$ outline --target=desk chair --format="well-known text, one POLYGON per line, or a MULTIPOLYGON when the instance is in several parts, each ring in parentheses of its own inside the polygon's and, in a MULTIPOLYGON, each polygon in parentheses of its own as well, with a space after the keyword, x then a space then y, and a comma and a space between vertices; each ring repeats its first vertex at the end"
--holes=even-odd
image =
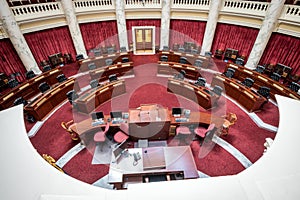
POLYGON ((107 59, 105 60, 106 66, 112 65, 113 64, 113 60, 111 59, 107 59))
POLYGON ((129 62, 129 58, 127 57, 123 57, 122 59, 122 63, 124 63, 129 62))
POLYGON ((251 78, 247 77, 242 81, 242 84, 249 88, 251 88, 253 86, 254 82, 255 81, 251 78))
POLYGON ((184 53, 185 51, 186 50, 182 47, 179 47, 178 50, 179 52, 184 53))
POLYGON ((91 70, 97 69, 96 68, 96 67, 95 63, 89 63, 88 65, 88 69, 91 70))
POLYGON ((44 66, 43 67, 43 72, 46 72, 51 70, 52 69, 50 65, 46 65, 44 66))
POLYGON ((179 62, 179 63, 183 64, 187 64, 187 58, 185 57, 180 57, 179 62))
POLYGON ((101 56, 101 50, 99 49, 94 49, 94 56, 96 57, 101 56))
POLYGON ((265 69, 265 67, 261 65, 258 65, 255 70, 256 71, 259 73, 262 73, 260 74, 264 73, 265 69))
POLYGON ((101 152, 103 149, 103 147, 106 141, 106 133, 107 133, 109 129, 109 125, 110 126, 108 122, 107 121, 104 132, 101 128, 101 130, 97 132, 96 133, 94 136, 94 140, 96 143, 97 144, 101 144, 101 152))
POLYGON ((120 47, 120 52, 127 52, 127 50, 125 46, 121 46, 123 47, 120 47))
POLYGON ((115 142, 119 143, 123 143, 122 142, 127 140, 129 138, 128 133, 129 135, 129 127, 127 123, 122 122, 120 125, 120 131, 119 131, 115 134, 113 138, 115 142))
POLYGON ((205 52, 205 57, 212 57, 212 52, 205 52))
POLYGON ((184 80, 184 78, 186 74, 185 70, 181 70, 179 73, 174 75, 174 78, 177 79, 184 80))
POLYGON ((236 64, 241 65, 243 66, 244 64, 244 59, 242 58, 237 58, 235 62, 236 64))
POLYGON ((191 53, 194 55, 198 54, 198 50, 197 49, 193 49, 192 48, 191 53))
POLYGON ((57 76, 56 79, 57 79, 59 83, 61 83, 67 80, 66 76, 63 74, 61 74, 57 76))
POLYGON ((295 92, 299 92, 298 91, 300 88, 300 84, 299 84, 295 82, 291 82, 291 84, 289 86, 290 89, 295 92))
POLYGON ((167 55, 163 55, 160 57, 160 61, 167 62, 168 62, 168 56, 167 55))
POLYGON ((43 82, 38 86, 40 87, 38 87, 41 92, 44 93, 49 90, 50 90, 50 85, 48 83, 44 82, 43 82))
POLYGON ((176 134, 178 137, 181 143, 183 141, 186 143, 184 144, 188 144, 186 141, 186 140, 188 137, 188 136, 192 134, 189 128, 190 127, 184 126, 178 126, 176 129, 176 134))
POLYGON ((198 59, 196 60, 195 61, 194 66, 201 67, 202 67, 203 63, 203 61, 198 59))
POLYGON ((198 77, 197 82, 196 80, 195 85, 200 86, 201 86, 205 87, 206 81, 206 79, 202 77, 198 77))
POLYGON ((90 84, 91 88, 95 88, 99 86, 100 85, 97 79, 94 79, 90 81, 90 84))
POLYGON ((169 51, 169 47, 167 46, 163 46, 162 52, 163 51, 169 51))
POLYGON ((200 141, 200 146, 202 146, 203 142, 205 139, 206 135, 212 131, 214 131, 215 127, 215 125, 213 122, 212 125, 211 123, 207 129, 203 127, 200 127, 200 126, 194 129, 195 136, 196 138, 194 139, 199 139, 200 141))
POLYGON ((257 93, 261 95, 267 99, 268 100, 261 105, 261 110, 263 107, 268 101, 270 97, 270 88, 265 86, 261 86, 261 88, 260 86, 257 92, 257 93))
POLYGON ((273 72, 270 77, 272 79, 276 81, 279 81, 281 77, 281 75, 275 72, 273 72))
POLYGON ((232 78, 234 76, 235 70, 231 68, 228 68, 226 72, 224 72, 224 75, 228 78, 232 78))
POLYGON ((13 104, 14 106, 22 104, 25 106, 29 103, 22 97, 18 97, 17 100, 16 98, 13 104))
POLYGON ((73 122, 75 121, 71 120, 67 122, 61 122, 61 127, 68 132, 70 136, 73 141, 77 141, 81 139, 80 138, 79 135, 70 128, 71 125, 75 123, 73 122))
POLYGON ((27 71, 25 75, 27 80, 28 80, 36 76, 36 74, 31 70, 29 71, 27 71))
POLYGON ((107 47, 107 54, 111 54, 115 53, 115 51, 114 47, 107 47))
POLYGON ((13 88, 18 86, 19 84, 19 82, 15 79, 10 79, 7 83, 9 87, 9 88, 13 88))
POLYGON ((212 91, 214 93, 220 97, 222 95, 223 89, 221 86, 217 85, 215 85, 212 91))
POLYGON ((74 100, 78 98, 79 97, 77 93, 76 94, 75 90, 71 90, 67 92, 66 95, 71 105, 73 105, 74 104, 74 100))
POLYGON ((83 54, 77 54, 76 57, 76 61, 84 59, 84 58, 83 54))

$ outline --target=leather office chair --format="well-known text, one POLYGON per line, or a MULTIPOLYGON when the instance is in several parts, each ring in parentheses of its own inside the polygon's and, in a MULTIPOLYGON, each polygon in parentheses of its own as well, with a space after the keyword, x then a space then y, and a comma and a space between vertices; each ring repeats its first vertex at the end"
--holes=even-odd
POLYGON ((195 55, 198 54, 198 50, 196 49, 191 49, 191 53, 195 55))
POLYGON ((260 86, 257 92, 259 94, 268 99, 270 98, 270 88, 265 86, 261 86, 261 88, 260 86))
POLYGON ((36 76, 36 74, 31 70, 29 71, 27 71, 25 75, 27 80, 32 78, 36 76))
POLYGON ((99 86, 100 85, 97 79, 94 79, 90 81, 90 84, 91 88, 95 88, 99 86))
POLYGON ((300 84, 299 84, 295 82, 291 82, 291 84, 289 86, 290 89, 295 92, 299 92, 298 91, 300 88, 300 84))
POLYGON ((63 74, 61 74, 57 76, 56 79, 57 79, 59 83, 61 83, 67 80, 66 76, 63 74))
POLYGON ((126 47, 122 46, 124 47, 120 47, 120 52, 127 52, 127 51, 126 47))
POLYGON ((234 76, 235 70, 231 68, 228 68, 226 72, 224 72, 224 75, 228 78, 232 78, 234 76))
POLYGON ((242 84, 246 86, 247 87, 251 88, 253 86, 254 82, 255 81, 251 78, 247 77, 242 81, 242 84))
POLYGON ((212 91, 214 93, 219 96, 221 96, 223 91, 223 88, 221 86, 217 85, 215 85, 212 91))
POLYGON ((201 67, 202 67, 203 63, 203 61, 198 59, 196 60, 195 61, 194 66, 201 67))
POLYGON ((76 94, 75 90, 71 90, 67 92, 66 95, 71 105, 73 105, 73 101, 79 97, 77 93, 76 94))
POLYGON ((206 135, 212 131, 215 131, 215 124, 213 123, 209 125, 207 129, 204 127, 202 127, 200 126, 194 129, 195 137, 195 139, 199 139, 200 143, 200 146, 202 146, 203 142, 205 139, 206 135))
POLYGON ((186 74, 187 73, 183 70, 182 69, 179 73, 174 75, 174 78, 177 79, 184 80, 184 78, 186 74))
POLYGON ((97 69, 96 68, 96 67, 95 63, 89 63, 88 65, 88 69, 91 70, 97 69))
POLYGON ((81 54, 77 54, 76 57, 76 61, 84 59, 83 55, 81 54))
POLYGON ((168 62, 168 56, 167 55, 163 55, 160 57, 160 61, 167 62, 168 62))
POLYGON ((242 58, 237 58, 235 62, 236 64, 241 65, 243 66, 244 64, 244 59, 242 58))
POLYGON ((48 90, 50 90, 50 85, 48 83, 44 82, 40 84, 38 88, 39 88, 39 90, 43 93, 47 91, 48 90))
POLYGON ((97 48, 98 49, 94 49, 94 56, 96 57, 101 56, 101 50, 97 48))
POLYGON ((79 133, 74 132, 70 127, 73 123, 74 125, 74 121, 72 120, 71 120, 67 122, 61 122, 61 127, 68 132, 70 136, 73 141, 77 141, 81 139, 80 138, 78 134, 79 133))
POLYGON ((172 49, 174 51, 179 51, 179 44, 178 43, 174 43, 172 49))
POLYGON ((206 81, 206 79, 202 77, 198 77, 197 82, 196 80, 195 85, 201 86, 205 87, 206 81))
POLYGON ((163 51, 169 51, 169 47, 167 46, 163 46, 162 52, 163 51))
POLYGON ((7 83, 9 87, 9 88, 13 88, 19 85, 19 82, 15 79, 10 79, 7 83))
POLYGON ((180 57, 179 62, 179 63, 183 64, 187 64, 187 58, 185 57, 180 57))
POLYGON ((120 124, 120 132, 119 130, 116 134, 115 133, 113 138, 114 140, 114 141, 118 143, 122 143, 122 142, 127 140, 129 138, 128 134, 129 136, 129 128, 128 124, 123 122, 123 123, 120 124))
POLYGON ((256 71, 259 73, 262 73, 260 74, 264 73, 265 69, 265 67, 261 65, 258 65, 255 70, 256 71))
POLYGON ((107 54, 111 54, 115 53, 115 49, 112 47, 108 47, 107 50, 107 54))
POLYGON ((117 81, 118 79, 116 74, 113 74, 109 75, 108 80, 109 78, 109 82, 117 81))
POLYGON ((177 135, 180 141, 180 143, 183 142, 186 144, 188 144, 187 140, 186 142, 187 139, 192 133, 189 128, 190 127, 184 126, 178 126, 176 129, 176 137, 177 135))
POLYGON ((129 62, 129 58, 127 57, 123 57, 122 59, 122 63, 124 63, 129 62))
POLYGON ((270 77, 272 79, 276 81, 279 81, 281 77, 280 74, 279 74, 275 72, 273 72, 270 77))
POLYGON ((205 56, 208 57, 212 57, 212 53, 210 52, 205 52, 205 56))
POLYGON ((14 106, 22 104, 25 106, 29 103, 22 97, 18 97, 17 100, 16 98, 13 104, 14 106))
POLYGON ((104 132, 102 129, 100 131, 96 132, 94 136, 94 140, 96 143, 97 144, 101 144, 101 152, 103 149, 103 147, 106 141, 106 135, 109 129, 110 124, 107 121, 104 132))
POLYGON ((179 52, 184 53, 185 51, 186 50, 182 47, 179 47, 178 50, 179 52))
POLYGON ((105 62, 107 66, 108 66, 113 64, 113 60, 111 59, 106 59, 105 62))
POLYGON ((43 67, 43 72, 46 72, 51 70, 52 69, 50 65, 46 65, 44 66, 43 67))

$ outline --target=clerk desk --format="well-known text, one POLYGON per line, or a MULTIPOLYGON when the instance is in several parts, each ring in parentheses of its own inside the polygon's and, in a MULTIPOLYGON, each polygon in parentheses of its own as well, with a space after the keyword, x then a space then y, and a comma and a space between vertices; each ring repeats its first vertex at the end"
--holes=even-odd
POLYGON ((189 79, 196 80, 199 78, 197 77, 202 77, 200 73, 199 72, 199 68, 196 67, 189 64, 183 64, 175 62, 166 62, 158 61, 158 69, 157 73, 159 74, 168 75, 173 75, 178 73, 182 70, 184 70, 186 73, 185 77, 189 79))
POLYGON ((209 58, 202 56, 198 54, 193 54, 181 52, 169 51, 161 51, 160 49, 159 53, 159 57, 162 57, 160 56, 164 55, 168 56, 168 61, 171 62, 175 62, 179 63, 180 57, 186 57, 187 59, 188 64, 193 65, 195 65, 194 64, 196 60, 200 60, 203 61, 202 66, 204 68, 208 68, 209 64, 209 58))
POLYGON ((270 88, 270 96, 273 100, 277 100, 275 98, 275 94, 279 94, 280 95, 289 97, 298 100, 300 100, 300 95, 293 91, 289 88, 274 80, 264 74, 261 74, 253 70, 248 69, 242 66, 241 66, 234 64, 227 64, 225 70, 225 72, 228 68, 232 68, 236 71, 235 72, 233 77, 241 81, 242 81, 247 77, 254 79, 254 83, 253 87, 257 89, 261 86, 265 86, 270 88))
POLYGON ((88 64, 93 63, 98 67, 107 66, 105 61, 107 60, 105 59, 112 59, 113 63, 114 64, 121 63, 123 57, 128 57, 130 61, 130 56, 129 52, 119 52, 121 53, 116 53, 103 55, 91 58, 80 60, 78 62, 80 69, 78 69, 82 72, 89 71, 88 64))
POLYGON ((55 86, 50 90, 43 94, 42 94, 32 102, 31 102, 24 107, 24 109, 28 114, 32 116, 37 120, 41 121, 42 120, 52 111, 67 98, 66 93, 69 91, 74 89, 75 91, 79 90, 79 88, 78 84, 75 80, 75 78, 71 78, 55 86))
POLYGON ((259 110, 266 101, 267 103, 267 99, 249 88, 243 85, 235 79, 231 79, 219 74, 215 74, 212 81, 211 85, 213 88, 216 84, 224 88, 224 92, 235 100, 244 107, 250 112, 253 112, 259 110))
POLYGON ((40 93, 39 86, 42 82, 46 82, 50 85, 52 85, 58 82, 59 81, 55 78, 60 74, 62 74, 60 67, 51 70, 43 73, 28 80, 19 85, 11 90, 6 94, 2 95, 0 98, 0 110, 2 110, 10 107, 13 106, 14 101, 19 97, 23 97, 26 100, 28 100, 36 95, 40 93))
POLYGON ((124 75, 134 75, 133 66, 133 62, 128 62, 126 63, 120 63, 108 66, 98 68, 94 70, 90 70, 89 73, 91 77, 92 81, 93 79, 97 79, 100 82, 107 81, 110 75, 115 74, 118 76, 116 77, 120 77, 124 75))

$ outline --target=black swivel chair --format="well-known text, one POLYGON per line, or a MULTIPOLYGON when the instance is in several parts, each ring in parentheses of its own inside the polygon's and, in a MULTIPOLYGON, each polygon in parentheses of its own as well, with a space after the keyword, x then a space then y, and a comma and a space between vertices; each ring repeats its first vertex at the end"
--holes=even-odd
POLYGON ((241 65, 243 66, 244 64, 244 59, 242 58, 237 58, 235 62, 236 64, 241 65))
POLYGON ((261 88, 260 86, 257 92, 259 94, 268 99, 270 98, 270 88, 265 86, 261 86, 261 88))
POLYGON ((97 69, 96 68, 96 67, 95 63, 89 63, 88 65, 88 69, 91 70, 97 69))
POLYGON ((246 86, 247 87, 251 88, 253 86, 254 82, 255 81, 251 78, 247 77, 242 81, 242 84, 246 86))
POLYGON ((50 65, 46 65, 44 66, 43 67, 43 72, 46 72, 51 70, 52 69, 50 65))
POLYGON ((27 71, 25 75, 27 80, 32 78, 36 76, 36 74, 31 70, 29 71, 27 71))
POLYGON ((13 88, 17 86, 18 86, 19 82, 15 79, 10 79, 7 83, 9 87, 9 88, 13 88))
POLYGON ((126 47, 122 46, 124 47, 120 47, 120 52, 127 52, 127 51, 126 47))
POLYGON ((169 51, 169 47, 167 46, 163 46, 162 52, 163 51, 169 51))
POLYGON ((183 70, 182 69, 179 73, 174 75, 174 78, 177 79, 184 80, 184 78, 186 74, 187 73, 183 70))
POLYGON ((205 56, 208 57, 212 57, 212 52, 205 52, 205 56))
POLYGON ((117 75, 115 74, 111 74, 110 76, 109 74, 108 80, 109 78, 109 82, 113 82, 118 80, 117 75))
POLYGON ((90 84, 91 88, 95 88, 99 86, 100 85, 97 79, 94 79, 90 81, 90 84))
POLYGON ((50 90, 50 85, 48 83, 44 82, 40 84, 38 88, 39 88, 39 90, 43 93, 47 91, 48 90, 50 90))
POLYGON ((281 77, 280 74, 279 74, 275 72, 273 72, 270 77, 272 79, 276 81, 279 81, 281 77))
POLYGON ((164 62, 168 62, 168 56, 164 55, 163 54, 160 58, 160 61, 164 62))
POLYGON ((180 57, 179 62, 179 63, 183 64, 187 64, 187 58, 185 57, 180 57))
POLYGON ((112 47, 108 47, 107 50, 107 54, 111 54, 115 53, 115 49, 112 47))
POLYGON ((129 58, 127 57, 123 57, 122 59, 122 63, 124 63, 129 62, 129 58))
POLYGON ((228 68, 226 72, 223 74, 228 78, 232 78, 234 76, 235 70, 231 68, 228 68))
POLYGON ((202 67, 203 63, 203 61, 198 59, 196 60, 195 61, 194 66, 201 67, 202 67))
POLYGON ((66 76, 63 74, 61 74, 57 76, 56 79, 57 79, 59 83, 61 83, 67 80, 66 76))
POLYGON ((94 49, 94 56, 96 57, 101 56, 101 50, 97 48, 98 49, 94 49))
POLYGON ((179 47, 178 50, 179 52, 184 53, 185 51, 186 50, 182 47, 179 47))
POLYGON ((106 59, 105 62, 107 66, 110 65, 112 65, 113 64, 113 60, 111 59, 106 59))
POLYGON ((82 54, 78 54, 77 56, 76 54, 76 61, 84 59, 83 55, 82 54))
POLYGON ((212 91, 213 93, 219 96, 221 96, 223 91, 223 88, 221 86, 217 85, 215 85, 212 91))
POLYGON ((262 73, 260 74, 264 73, 265 69, 265 67, 261 65, 258 65, 255 70, 256 71, 259 73, 262 73))
POLYGON ((79 97, 77 93, 76 94, 75 90, 71 90, 67 92, 66 95, 71 105, 73 105, 74 102, 73 101, 79 97))
POLYGON ((16 98, 13 104, 14 106, 22 104, 25 106, 29 103, 22 97, 18 97, 17 100, 16 98))
POLYGON ((202 77, 198 77, 197 82, 196 80, 195 85, 201 86, 205 87, 206 81, 206 79, 202 77))
POLYGON ((300 88, 300 84, 299 84, 295 82, 291 82, 291 84, 289 86, 290 89, 295 92, 299 92, 298 91, 300 88))
POLYGON ((197 49, 193 49, 192 48, 191 53, 195 55, 196 54, 198 54, 198 50, 197 49))

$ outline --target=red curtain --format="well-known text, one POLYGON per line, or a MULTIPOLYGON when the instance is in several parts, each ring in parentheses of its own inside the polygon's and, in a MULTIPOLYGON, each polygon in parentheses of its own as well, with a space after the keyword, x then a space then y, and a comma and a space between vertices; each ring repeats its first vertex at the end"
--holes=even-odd
POLYGON ((262 57, 260 60, 260 64, 266 64, 268 63, 275 64, 279 63, 292 67, 293 71, 291 73, 300 74, 300 39, 295 37, 290 36, 278 33, 273 33, 270 38, 262 57))
POLYGON ((9 76, 9 75, 19 72, 20 76, 16 77, 18 81, 22 81, 25 80, 25 75, 26 71, 27 71, 19 57, 12 44, 10 40, 6 38, 7 39, 1 39, 0 42, 0 73, 2 72, 9 76))
POLYGON ((230 48, 235 49, 239 51, 239 55, 243 55, 247 59, 251 51, 257 36, 259 30, 254 28, 245 27, 234 25, 218 23, 216 29, 212 46, 211 51, 213 53, 218 49, 222 48, 221 49, 225 50, 226 48, 230 48))
POLYGON ((97 47, 115 45, 117 49, 119 46, 117 24, 115 20, 113 21, 108 21, 96 22, 90 23, 80 24, 80 28, 85 46, 87 50, 88 51, 89 51, 97 47))
POLYGON ((177 20, 171 20, 170 25, 170 30, 171 28, 170 35, 170 42, 169 42, 171 49, 174 43, 176 43, 182 45, 186 42, 193 42, 197 44, 197 46, 201 46, 206 26, 206 22, 201 21, 183 20, 179 20, 175 19, 177 20))
POLYGON ((35 59, 38 64, 43 60, 48 60, 48 56, 54 54, 61 52, 62 54, 69 53, 71 54, 74 59, 75 59, 76 52, 73 43, 68 27, 64 26, 66 27, 61 27, 30 33, 24 34, 24 36, 33 55, 35 59))
POLYGON ((128 19, 127 21, 126 19, 127 33, 128 37, 128 41, 129 45, 133 43, 132 36, 132 27, 135 26, 155 26, 155 42, 156 46, 159 46, 160 44, 160 32, 161 20, 159 19, 144 19, 136 20, 128 19))

